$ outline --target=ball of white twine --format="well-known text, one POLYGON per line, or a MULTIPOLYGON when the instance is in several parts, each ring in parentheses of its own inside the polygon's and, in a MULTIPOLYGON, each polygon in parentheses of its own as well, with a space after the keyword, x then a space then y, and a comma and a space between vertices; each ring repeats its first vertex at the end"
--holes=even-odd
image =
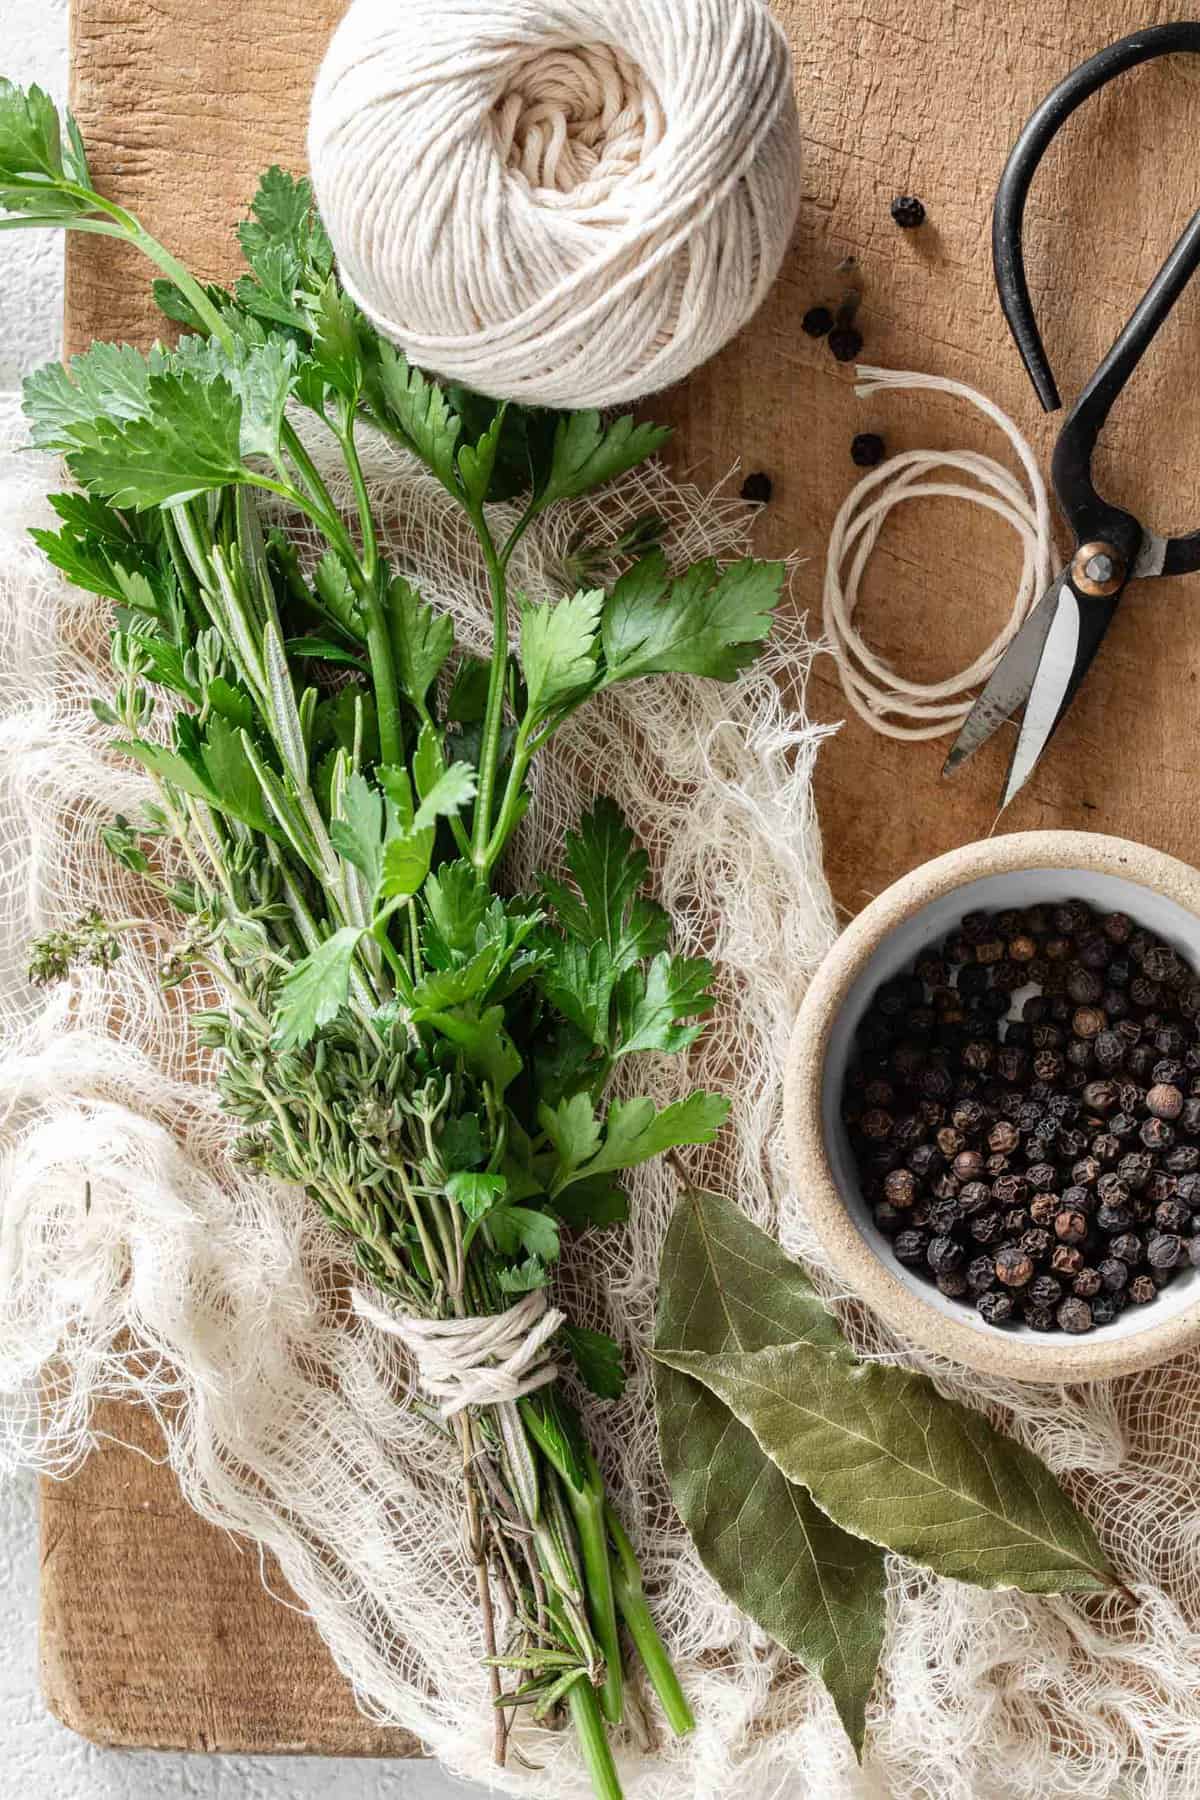
POLYGON ((374 323, 416 363, 490 394, 559 407, 602 406, 634 399, 679 379, 725 344, 759 305, 779 268, 797 212, 799 135, 787 41, 760 0, 354 0, 334 35, 314 87, 308 150, 319 206, 336 251, 343 284, 374 323))
POLYGON ((418 1378, 427 1395, 438 1402, 446 1420, 469 1406, 509 1404, 556 1380, 559 1371, 546 1349, 566 1317, 548 1304, 544 1288, 530 1291, 501 1314, 442 1319, 421 1319, 389 1311, 357 1287, 352 1294, 353 1310, 385 1333, 399 1339, 416 1361, 418 1378))
MULTIPOLYGON (((987 680, 1016 631, 1050 582, 1053 546, 1048 496, 1034 453, 1017 427, 997 405, 964 383, 917 373, 860 366, 855 394, 864 398, 880 390, 925 389, 964 398, 999 426, 1010 440, 1024 469, 1029 491, 1010 470, 981 453, 916 450, 899 453, 863 477, 851 491, 835 519, 828 546, 823 596, 823 628, 849 704, 879 734, 902 740, 929 740, 961 726, 973 703, 972 689, 987 680), (914 682, 902 676, 869 647, 853 623, 862 576, 888 513, 901 502, 932 497, 963 499, 995 512, 1016 530, 1023 550, 1022 573, 1008 617, 998 634, 966 668, 939 682, 914 682), (970 475, 975 485, 922 478, 940 469, 970 475)), ((946 604, 953 604, 953 592, 947 589, 946 604)))

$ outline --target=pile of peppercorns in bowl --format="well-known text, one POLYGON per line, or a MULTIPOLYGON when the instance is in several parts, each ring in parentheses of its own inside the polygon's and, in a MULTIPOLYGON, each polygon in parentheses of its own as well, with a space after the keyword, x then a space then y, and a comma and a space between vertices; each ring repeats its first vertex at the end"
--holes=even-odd
POLYGON ((947 937, 877 989, 859 1024, 844 1081, 842 1109, 864 1200, 897 1261, 992 1326, 1078 1334, 1113 1323, 1124 1311, 1145 1306, 1200 1260, 1200 979, 1174 947, 1121 911, 1099 912, 1077 898, 1005 910, 967 912, 947 937))

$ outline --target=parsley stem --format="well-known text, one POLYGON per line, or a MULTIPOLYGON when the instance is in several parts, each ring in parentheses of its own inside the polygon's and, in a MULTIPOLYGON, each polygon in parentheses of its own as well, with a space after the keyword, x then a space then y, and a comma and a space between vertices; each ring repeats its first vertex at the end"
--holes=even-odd
POLYGON ((469 515, 482 549, 488 573, 492 600, 492 654, 480 758, 478 788, 473 816, 472 858, 481 873, 489 869, 488 851, 491 834, 492 815, 503 725, 503 712, 509 662, 507 588, 503 560, 498 554, 481 506, 469 508, 469 515))

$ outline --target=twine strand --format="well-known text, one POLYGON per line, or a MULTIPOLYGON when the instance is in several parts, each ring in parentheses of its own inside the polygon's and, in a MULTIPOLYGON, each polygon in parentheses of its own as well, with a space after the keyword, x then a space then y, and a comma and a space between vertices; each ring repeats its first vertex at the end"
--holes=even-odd
POLYGON ((501 1314, 445 1319, 420 1319, 391 1312, 357 1287, 352 1296, 353 1311, 383 1332, 400 1340, 416 1362, 419 1381, 427 1395, 439 1403, 442 1416, 447 1420, 467 1407, 512 1403, 556 1380, 558 1367, 547 1355, 547 1347, 566 1317, 548 1304, 544 1288, 530 1291, 501 1314))

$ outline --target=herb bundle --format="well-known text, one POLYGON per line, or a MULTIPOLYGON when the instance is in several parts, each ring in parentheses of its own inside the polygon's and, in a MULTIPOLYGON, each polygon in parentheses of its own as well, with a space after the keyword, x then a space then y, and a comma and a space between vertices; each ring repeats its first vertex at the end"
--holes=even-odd
MULTIPOLYGON (((686 1051, 711 1005, 708 964, 670 953, 668 916, 644 893, 648 864, 614 806, 600 800, 563 845, 568 878, 547 874, 531 894, 505 891, 501 860, 529 802, 529 767, 560 724, 590 697, 615 683, 676 671, 729 680, 766 639, 782 576, 778 564, 704 562, 673 576, 647 527, 625 545, 622 572, 561 599, 509 594, 508 565, 521 536, 546 509, 594 490, 655 453, 666 434, 631 420, 523 411, 430 381, 376 335, 340 289, 308 185, 272 168, 238 234, 248 269, 232 290, 203 285, 127 211, 95 192, 78 131, 41 92, 0 84, 0 226, 75 229, 135 244, 158 266, 157 301, 184 335, 147 355, 106 343, 30 377, 24 398, 35 444, 62 453, 80 490, 54 498, 60 529, 37 534, 46 556, 76 584, 113 602, 112 691, 94 704, 118 752, 147 769, 156 793, 138 818, 111 821, 106 846, 186 921, 164 981, 199 975, 220 999, 194 1016, 201 1041, 219 1053, 220 1091, 251 1163, 307 1190, 349 1240, 364 1277, 413 1320, 462 1321, 519 1306, 536 1323, 563 1231, 617 1225, 627 1210, 619 1173, 675 1146, 712 1140, 726 1102, 701 1092, 659 1110, 650 1096, 605 1101, 612 1073, 638 1053, 686 1051), (491 658, 481 662, 456 650, 452 626, 387 562, 359 453, 363 428, 378 430, 421 460, 461 509, 477 538, 493 601, 491 658), (343 517, 297 422, 331 433, 355 502, 343 517), (523 509, 506 539, 492 537, 489 504, 520 497, 523 509), (264 518, 263 502, 299 520, 294 531, 264 518)), ((689 1708, 649 1615, 636 1563, 574 1409, 557 1383, 453 1416, 502 1760, 514 1707, 570 1711, 598 1794, 620 1793, 606 1730, 622 1718, 624 1624, 675 1732, 690 1728, 689 1708)), ((35 947, 34 978, 59 978, 75 957, 113 961, 121 925, 92 915, 35 947)), ((555 1342, 600 1397, 621 1391, 620 1350, 604 1335, 564 1324, 555 1342)))

